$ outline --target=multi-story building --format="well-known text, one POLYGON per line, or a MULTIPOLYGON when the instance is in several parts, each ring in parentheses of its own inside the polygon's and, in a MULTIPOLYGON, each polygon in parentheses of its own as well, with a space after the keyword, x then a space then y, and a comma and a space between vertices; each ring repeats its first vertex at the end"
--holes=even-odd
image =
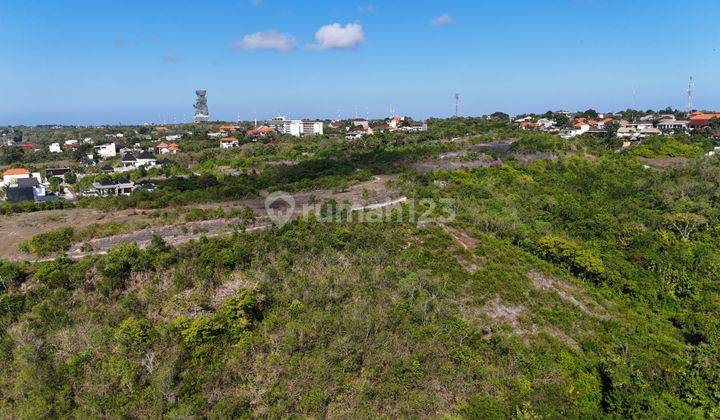
POLYGON ((279 133, 286 134, 298 137, 302 136, 321 135, 323 134, 323 125, 322 121, 306 120, 290 120, 281 115, 270 120, 265 124, 279 133))

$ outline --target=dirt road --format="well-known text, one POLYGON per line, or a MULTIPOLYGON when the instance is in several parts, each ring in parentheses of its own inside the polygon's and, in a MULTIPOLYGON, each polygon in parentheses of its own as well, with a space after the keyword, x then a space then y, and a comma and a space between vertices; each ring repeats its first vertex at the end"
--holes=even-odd
MULTIPOLYGON (((266 192, 261 198, 255 199, 201 204, 189 206, 185 208, 221 208, 225 210, 247 207, 251 208, 257 216, 256 223, 243 227, 240 219, 218 219, 196 222, 178 223, 163 225, 160 220, 151 216, 152 210, 125 210, 106 212, 90 209, 78 209, 56 210, 0 216, 0 258, 11 260, 21 260, 36 261, 37 257, 19 252, 18 248, 20 243, 36 234, 67 226, 79 229, 98 223, 119 222, 146 222, 150 227, 133 232, 86 241, 93 247, 89 253, 101 254, 120 242, 134 242, 143 247, 147 245, 154 235, 159 235, 169 243, 176 244, 205 236, 217 236, 231 233, 236 230, 266 229, 270 225, 265 206, 266 192)), ((368 181, 356 184, 341 193, 330 190, 318 190, 292 194, 295 204, 294 212, 288 217, 297 217, 306 207, 332 199, 339 203, 348 202, 356 209, 377 206, 397 198, 398 192, 388 186, 388 181, 397 180, 397 175, 379 175, 368 181)), ((82 243, 72 245, 69 256, 78 257, 89 254, 80 250, 82 243)))

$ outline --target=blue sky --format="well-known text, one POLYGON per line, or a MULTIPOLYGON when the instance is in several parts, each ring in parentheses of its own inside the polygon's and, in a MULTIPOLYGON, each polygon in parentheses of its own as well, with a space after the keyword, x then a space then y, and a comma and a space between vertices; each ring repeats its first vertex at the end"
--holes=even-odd
POLYGON ((392 106, 397 112, 418 118, 449 116, 453 111, 453 92, 461 93, 461 115, 477 115, 500 110, 511 113, 594 108, 607 111, 627 108, 684 107, 688 76, 695 76, 695 101, 697 108, 720 109, 720 26, 716 23, 720 10, 719 1, 695 1, 690 8, 682 1, 599 0, 445 1, 213 0, 209 1, 1 0, 0 5, 0 124, 76 123, 80 124, 190 121, 195 89, 207 89, 211 119, 264 119, 280 112, 291 117, 386 116, 392 106))

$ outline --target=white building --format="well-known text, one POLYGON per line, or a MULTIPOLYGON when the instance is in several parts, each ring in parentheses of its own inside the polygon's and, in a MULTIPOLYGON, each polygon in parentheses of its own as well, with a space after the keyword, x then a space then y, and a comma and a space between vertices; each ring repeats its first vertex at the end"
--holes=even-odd
POLYGON ((559 135, 563 138, 567 139, 587 133, 590 129, 590 124, 580 124, 571 129, 567 129, 560 131, 559 135))
POLYGON ((674 118, 665 118, 661 120, 657 123, 657 128, 664 130, 683 130, 687 128, 689 121, 685 120, 678 120, 674 118))
POLYGON ((391 131, 395 130, 400 128, 405 119, 406 118, 402 116, 392 115, 388 123, 388 129, 391 131))
POLYGON ((366 119, 360 118, 356 118, 351 122, 353 122, 353 126, 358 127, 358 126, 367 128, 368 126, 369 128, 370 122, 366 119))
POLYGON ((98 155, 103 158, 109 158, 117 156, 117 151, 116 146, 114 142, 110 143, 99 145, 95 146, 95 150, 96 150, 98 155))
POLYGON ((298 137, 304 136, 319 135, 323 135, 323 125, 322 121, 304 120, 290 120, 282 116, 278 116, 267 122, 267 125, 278 133, 287 134, 298 137))
POLYGON ((413 132, 422 132, 427 131, 428 127, 426 122, 413 122, 413 123, 403 126, 399 129, 400 131, 413 132))
POLYGON ((557 124, 556 123, 555 121, 547 118, 541 118, 537 120, 538 127, 542 129, 548 129, 553 127, 557 124))
POLYGON ((62 153, 62 150, 60 144, 56 142, 57 143, 54 143, 50 144, 49 148, 49 152, 52 153, 62 153))
POLYGON ((84 192, 83 195, 92 196, 110 196, 129 195, 134 191, 136 187, 133 181, 122 179, 116 181, 108 180, 96 182, 93 182, 92 186, 89 190, 84 192))
POLYGON ((352 140, 357 139, 359 139, 366 135, 371 135, 375 132, 369 127, 361 126, 357 126, 353 129, 348 131, 346 135, 346 139, 352 140))
POLYGON ((645 138, 652 135, 659 135, 663 133, 659 129, 654 127, 650 124, 645 124, 642 123, 638 124, 631 124, 625 125, 619 128, 616 133, 616 136, 620 138, 628 138, 632 140, 637 140, 645 138))
POLYGON ((20 179, 31 178, 31 174, 28 170, 20 168, 14 168, 6 170, 3 174, 3 180, 2 182, 3 186, 12 184, 13 183, 20 179))
POLYGON ((136 156, 129 152, 125 153, 123 157, 121 162, 123 168, 132 168, 149 167, 153 167, 157 166, 157 159, 152 153, 147 151, 143 151, 136 156))
POLYGON ((2 183, 0 183, 0 187, 10 185, 17 182, 18 180, 23 179, 35 178, 39 182, 43 181, 40 172, 31 173, 27 170, 22 168, 11 168, 4 171, 2 179, 2 183))
POLYGON ((237 138, 231 137, 227 137, 220 139, 220 148, 226 149, 239 147, 239 142, 237 138))

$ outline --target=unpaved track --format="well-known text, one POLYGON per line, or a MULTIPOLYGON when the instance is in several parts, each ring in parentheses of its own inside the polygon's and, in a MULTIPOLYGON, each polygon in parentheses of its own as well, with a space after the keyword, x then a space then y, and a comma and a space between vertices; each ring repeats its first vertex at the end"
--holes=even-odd
MULTIPOLYGON (((90 209, 76 209, 56 210, 0 216, 0 258, 17 261, 37 261, 44 260, 19 252, 18 247, 20 243, 36 234, 49 231, 65 225, 80 229, 96 223, 143 221, 149 223, 151 227, 133 232, 88 241, 93 250, 85 253, 80 250, 82 244, 74 244, 68 255, 74 258, 92 254, 102 254, 115 245, 122 242, 134 242, 143 247, 149 243, 154 235, 158 235, 171 244, 177 244, 204 236, 208 237, 228 234, 238 230, 250 230, 266 228, 270 226, 265 207, 264 193, 262 198, 255 199, 201 204, 187 206, 187 208, 222 208, 226 210, 245 207, 251 208, 257 216, 255 223, 244 227, 240 219, 217 219, 198 222, 179 223, 170 225, 162 225, 149 215, 155 210, 126 210, 106 212, 90 209)), ((350 187, 345 192, 335 192, 331 190, 317 190, 292 194, 295 201, 295 210, 290 217, 297 217, 305 206, 332 199, 340 203, 349 202, 354 209, 379 207, 397 198, 397 192, 387 187, 387 182, 397 180, 397 175, 379 175, 368 181, 359 183, 350 187)))

